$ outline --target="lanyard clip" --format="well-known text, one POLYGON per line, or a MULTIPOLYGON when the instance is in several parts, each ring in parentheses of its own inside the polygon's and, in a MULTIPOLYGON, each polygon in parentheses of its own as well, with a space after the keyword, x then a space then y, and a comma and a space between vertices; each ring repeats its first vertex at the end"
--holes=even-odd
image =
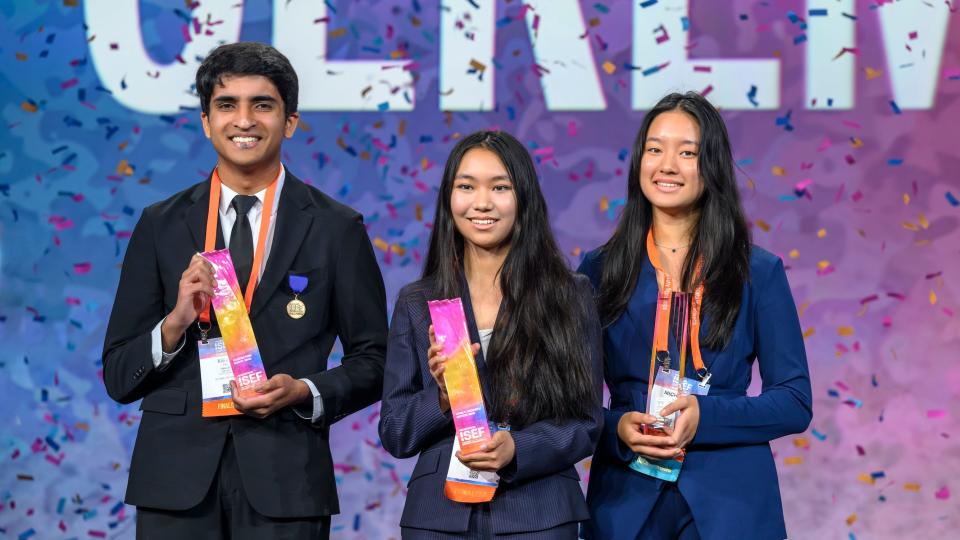
POLYGON ((671 360, 668 351, 657 351, 656 356, 657 362, 661 369, 666 372, 670 371, 671 365, 671 360))
POLYGON ((704 386, 708 385, 712 375, 706 368, 702 368, 696 371, 700 380, 699 386, 704 386))
POLYGON ((208 341, 207 337, 209 332, 213 325, 209 322, 205 323, 206 327, 202 326, 205 324, 203 322, 198 320, 197 325, 200 332, 201 339, 201 343, 206 344, 208 341))

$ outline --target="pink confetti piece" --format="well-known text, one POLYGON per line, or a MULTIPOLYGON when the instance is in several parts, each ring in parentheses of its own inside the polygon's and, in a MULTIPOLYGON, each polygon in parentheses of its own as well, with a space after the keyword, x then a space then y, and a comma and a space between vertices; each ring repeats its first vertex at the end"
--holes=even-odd
POLYGON ((940 418, 946 416, 946 411, 941 409, 931 409, 926 411, 927 418, 940 418))
POLYGON ((943 486, 935 493, 935 497, 940 500, 945 500, 949 499, 951 494, 949 489, 947 486, 943 486))
POLYGON ((92 267, 91 263, 87 262, 82 262, 80 263, 76 263, 73 265, 75 274, 81 275, 89 273, 92 267))

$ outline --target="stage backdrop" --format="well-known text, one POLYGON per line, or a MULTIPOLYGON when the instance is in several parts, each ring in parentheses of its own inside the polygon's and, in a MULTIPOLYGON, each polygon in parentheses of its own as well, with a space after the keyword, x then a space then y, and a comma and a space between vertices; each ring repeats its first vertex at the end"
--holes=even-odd
MULTIPOLYGON (((215 44, 242 39, 274 43, 293 60, 301 76, 301 130, 284 147, 284 162, 296 175, 363 213, 386 283, 391 308, 400 287, 420 275, 444 159, 458 136, 493 127, 514 133, 535 156, 553 227, 572 265, 609 237, 624 200, 629 148, 648 105, 671 89, 697 89, 724 109, 755 243, 783 257, 799 310, 813 380, 815 416, 808 432, 774 442, 788 529, 793 539, 950 537, 960 526, 958 400, 960 393, 960 232, 958 132, 960 121, 960 22, 955 1, 686 1, 287 0, 239 2, 235 0, 17 0, 0 4, 0 268, 0 418, 0 532, 7 538, 133 538, 134 509, 121 504, 139 416, 137 404, 121 406, 109 400, 101 384, 101 343, 130 234, 144 207, 206 178, 216 158, 200 127, 198 103, 190 85, 198 62, 215 44)), ((378 404, 337 423, 332 436, 343 513, 334 519, 334 538, 396 538, 412 460, 397 461, 383 451, 377 438, 378 404)))

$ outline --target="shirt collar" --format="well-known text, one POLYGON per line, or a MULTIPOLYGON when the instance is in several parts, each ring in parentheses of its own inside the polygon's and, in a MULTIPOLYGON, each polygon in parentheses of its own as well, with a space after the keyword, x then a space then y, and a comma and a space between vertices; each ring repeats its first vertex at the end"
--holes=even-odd
MULTIPOLYGON (((226 215, 231 208, 230 204, 237 193, 225 184, 221 182, 221 187, 220 206, 219 210, 222 215, 226 215)), ((277 214, 279 197, 285 180, 285 168, 281 163, 281 170, 277 182, 277 188, 273 208, 271 214, 275 216, 277 214)), ((255 205, 255 207, 262 208, 266 197, 267 187, 254 194, 259 199, 259 206, 255 205)))

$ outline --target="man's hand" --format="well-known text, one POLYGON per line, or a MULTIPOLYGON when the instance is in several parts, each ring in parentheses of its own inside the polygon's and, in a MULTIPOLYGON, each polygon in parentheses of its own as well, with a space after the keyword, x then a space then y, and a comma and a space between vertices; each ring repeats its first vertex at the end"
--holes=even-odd
POLYGON ((257 394, 249 397, 241 397, 236 381, 231 381, 231 394, 236 409, 246 415, 258 418, 265 418, 285 407, 303 402, 312 399, 312 394, 308 386, 302 381, 285 374, 277 374, 254 388, 257 394))
POLYGON ((480 451, 465 455, 458 451, 455 456, 465 465, 471 469, 483 471, 498 471, 511 462, 515 455, 516 450, 514 441, 509 431, 496 431, 490 441, 482 446, 480 451))
POLYGON ((175 349, 185 331, 207 307, 216 287, 213 266, 197 253, 192 257, 189 265, 182 275, 178 289, 177 302, 173 310, 166 316, 161 327, 162 341, 162 349, 168 352, 175 349))

